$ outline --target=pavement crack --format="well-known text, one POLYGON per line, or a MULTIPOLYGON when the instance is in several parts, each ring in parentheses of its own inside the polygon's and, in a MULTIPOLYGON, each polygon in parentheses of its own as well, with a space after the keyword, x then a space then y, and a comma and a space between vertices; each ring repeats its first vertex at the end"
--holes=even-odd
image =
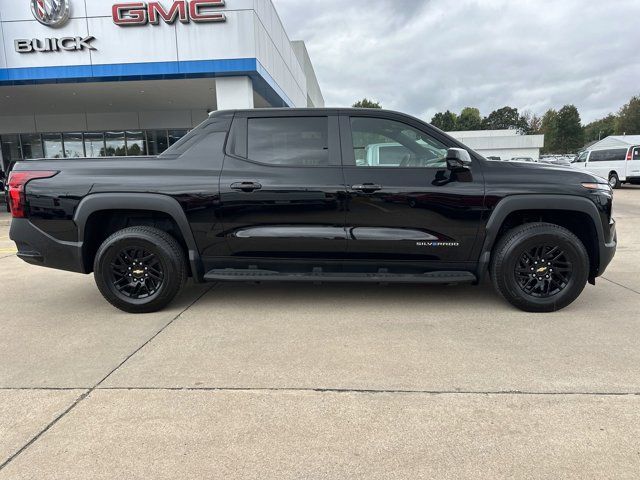
POLYGON ((158 391, 179 392, 183 391, 190 392, 254 392, 293 393, 300 392, 350 394, 413 394, 436 395, 498 395, 537 396, 640 396, 640 391, 618 392, 574 391, 534 391, 512 390, 432 390, 410 389, 361 389, 339 388, 288 388, 214 387, 103 387, 96 389, 102 391, 158 391))
POLYGON ((90 394, 90 390, 86 390, 83 394, 78 397, 70 406, 48 424, 17 451, 13 454, 4 462, 0 466, 0 472, 16 458, 33 444, 65 416, 70 412, 83 400, 90 394))
POLYGON ((624 285, 609 279, 603 276, 602 278, 607 281, 613 284, 623 288, 632 292, 640 295, 640 292, 624 285))
MULTIPOLYGON (((0 465, 0 472, 17 458, 21 454, 37 441, 48 431, 85 399, 130 359, 163 332, 208 293, 216 288, 219 284, 214 284, 202 293, 161 328, 139 347, 128 356, 90 389, 85 389, 84 393, 77 398, 70 406, 48 424, 17 451, 0 465)), ((47 391, 52 389, 43 389, 47 391)))

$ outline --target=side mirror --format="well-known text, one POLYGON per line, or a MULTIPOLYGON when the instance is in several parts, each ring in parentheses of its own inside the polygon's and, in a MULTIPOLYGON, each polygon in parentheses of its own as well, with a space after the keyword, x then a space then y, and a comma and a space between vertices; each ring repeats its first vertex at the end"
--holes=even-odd
POLYGON ((468 168, 472 164, 472 160, 467 150, 459 148, 450 148, 447 152, 446 161, 448 169, 452 171, 468 168))

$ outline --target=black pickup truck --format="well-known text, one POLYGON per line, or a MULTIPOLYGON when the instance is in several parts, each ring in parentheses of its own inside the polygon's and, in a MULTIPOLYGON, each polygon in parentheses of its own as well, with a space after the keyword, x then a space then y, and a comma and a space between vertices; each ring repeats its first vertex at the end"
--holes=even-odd
POLYGON ((489 161, 437 129, 409 116, 389 111, 340 109, 218 111, 160 157, 25 161, 17 163, 11 174, 8 191, 13 218, 10 235, 17 245, 19 257, 32 264, 87 274, 93 272, 100 291, 115 307, 137 313, 156 311, 171 302, 190 276, 196 282, 244 281, 349 282, 448 284, 481 282, 489 274, 498 292, 519 309, 548 313, 568 306, 581 294, 587 282, 595 283, 615 255, 617 240, 612 211, 612 191, 606 180, 566 168, 522 163, 489 161))

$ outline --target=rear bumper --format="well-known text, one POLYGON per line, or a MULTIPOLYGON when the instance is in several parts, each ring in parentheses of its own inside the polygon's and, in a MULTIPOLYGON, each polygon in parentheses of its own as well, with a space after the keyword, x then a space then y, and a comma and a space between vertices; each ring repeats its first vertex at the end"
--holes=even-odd
POLYGON ((18 250, 17 256, 29 264, 73 272, 85 273, 81 243, 63 242, 52 237, 36 227, 27 219, 12 219, 10 233, 10 239, 15 242, 18 250))

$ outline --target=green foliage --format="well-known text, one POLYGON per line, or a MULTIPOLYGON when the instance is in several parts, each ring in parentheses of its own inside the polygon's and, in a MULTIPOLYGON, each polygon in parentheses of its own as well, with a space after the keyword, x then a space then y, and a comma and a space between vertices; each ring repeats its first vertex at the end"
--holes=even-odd
POLYGON ((438 113, 432 118, 431 123, 434 126, 446 132, 457 131, 457 115, 448 110, 443 113, 438 113))
POLYGON ((605 138, 616 133, 616 126, 617 118, 615 114, 611 114, 606 117, 590 123, 584 127, 585 143, 588 144, 605 138))
POLYGON ((640 134, 640 96, 634 96, 629 103, 623 106, 619 111, 616 123, 616 134, 621 135, 635 135, 640 134))
POLYGON ((556 152, 557 144, 557 134, 558 112, 550 108, 544 115, 541 122, 540 133, 545 135, 545 143, 541 153, 549 153, 556 152))
MULTIPOLYGON (((529 111, 520 115, 517 108, 506 106, 492 112, 483 119, 478 108, 465 107, 458 116, 450 111, 436 113, 430 123, 444 131, 492 130, 513 129, 525 134, 545 134, 545 144, 542 153, 574 153, 583 148, 586 143, 590 143, 614 134, 640 135, 640 95, 634 97, 620 109, 617 115, 611 114, 582 127, 580 114, 574 105, 566 105, 558 111, 552 109, 546 112, 542 118, 529 111)), ((381 108, 380 104, 365 98, 353 106, 364 108, 381 108)))
POLYGON ((525 119, 519 115, 517 107, 516 108, 506 106, 493 112, 483 120, 484 129, 489 130, 494 130, 515 129, 523 132, 527 130, 528 125, 525 119))
POLYGON ((456 130, 461 131, 465 131, 482 130, 482 118, 479 109, 470 107, 468 107, 463 109, 459 116, 457 120, 456 126, 456 130))
POLYGON ((365 98, 361 100, 352 105, 354 109, 355 108, 379 109, 383 109, 380 103, 375 101, 370 100, 366 98, 365 98))
POLYGON ((557 121, 556 143, 559 153, 576 153, 584 146, 584 132, 582 128, 581 119, 580 115, 577 109, 574 105, 566 105, 558 112, 557 121))

